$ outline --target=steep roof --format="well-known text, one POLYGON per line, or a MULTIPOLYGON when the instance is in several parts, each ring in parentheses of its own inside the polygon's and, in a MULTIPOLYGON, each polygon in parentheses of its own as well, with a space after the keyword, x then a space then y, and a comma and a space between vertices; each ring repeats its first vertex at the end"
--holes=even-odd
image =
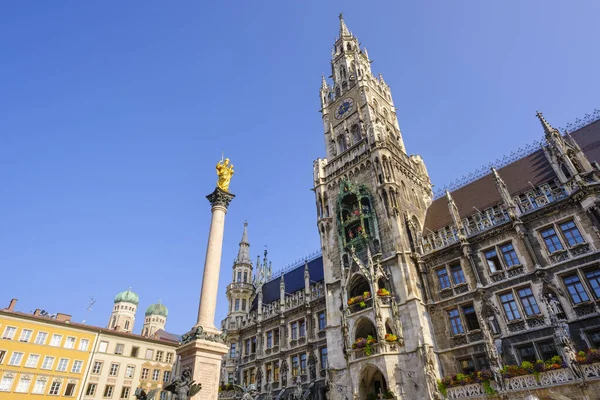
MULTIPOLYGON (((541 149, 540 149, 505 166, 497 171, 506 184, 511 194, 515 195, 531 189, 530 183, 537 186, 556 177, 555 173, 541 149)), ((501 199, 495 185, 493 177, 491 173, 452 192, 452 196, 462 219, 476 212, 475 208, 482 210, 499 203, 501 199)), ((571 135, 580 146, 590 161, 600 160, 600 119, 575 131, 571 135)), ((441 197, 433 201, 428 209, 424 225, 426 235, 429 229, 434 232, 453 223, 449 212, 446 197, 441 197)))
MULTIPOLYGON (((290 294, 304 289, 304 263, 284 274, 285 289, 286 293, 290 294)), ((269 304, 269 303, 280 300, 280 289, 279 291, 281 277, 279 276, 264 284, 262 289, 263 295, 263 304, 269 304)), ((308 266, 311 283, 319 282, 324 280, 323 263, 322 255, 308 262, 308 266)), ((257 297, 254 298, 251 310, 257 309, 257 297)))

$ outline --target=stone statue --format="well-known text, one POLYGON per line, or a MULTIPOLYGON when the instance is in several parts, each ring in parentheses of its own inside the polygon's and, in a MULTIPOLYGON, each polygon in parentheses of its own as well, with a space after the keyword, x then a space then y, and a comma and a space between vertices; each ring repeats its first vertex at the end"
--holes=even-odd
POLYGON ((505 390, 505 383, 504 378, 502 374, 500 366, 496 363, 492 363, 491 368, 490 366, 491 370, 493 377, 498 386, 499 390, 501 392, 505 390))
POLYGON ((172 400, 188 400, 195 395, 201 390, 201 384, 195 384, 191 376, 191 368, 187 367, 182 371, 181 375, 176 377, 171 383, 164 388, 164 390, 172 393, 173 395, 172 400))
POLYGON ((218 177, 217 186, 222 190, 229 193, 229 186, 231 178, 234 173, 233 164, 229 164, 230 160, 227 158, 221 161, 216 165, 216 169, 218 177))
POLYGON ((302 385, 299 375, 296 379, 296 383, 295 381, 296 386, 294 390, 293 396, 294 400, 302 400, 303 398, 303 394, 302 385))
POLYGON ((432 397, 430 398, 435 400, 441 399, 437 386, 437 375, 435 365, 435 356, 432 348, 428 347, 425 351, 426 380, 428 388, 428 391, 432 397))
POLYGON ((241 400, 254 400, 257 396, 257 392, 253 385, 247 387, 243 387, 239 385, 233 385, 234 389, 242 392, 241 400))
POLYGON ((567 365, 571 370, 576 378, 580 378, 585 380, 585 377, 581 369, 577 360, 577 356, 575 352, 571 346, 565 345, 563 348, 564 360, 567 365))

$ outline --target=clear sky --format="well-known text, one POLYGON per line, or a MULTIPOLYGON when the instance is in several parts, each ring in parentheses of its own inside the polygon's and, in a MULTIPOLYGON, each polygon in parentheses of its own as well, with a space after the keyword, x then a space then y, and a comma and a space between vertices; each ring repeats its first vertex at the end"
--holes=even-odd
POLYGON ((318 94, 322 74, 329 76, 331 48, 338 31, 338 13, 343 11, 349 28, 369 50, 374 73, 381 72, 391 87, 408 153, 422 154, 434 184, 441 186, 530 142, 543 134, 534 112, 539 109, 558 128, 599 108, 598 1, 359 1, 333 2, 316 1, 129 1, 125 2, 55 1, 3 2, 0 8, 0 307, 6 307, 12 297, 20 299, 16 309, 28 312, 36 308, 73 314, 75 321, 106 325, 116 293, 131 286, 141 299, 135 331, 140 332, 144 309, 160 298, 170 311, 166 329, 181 334, 195 324, 210 217, 210 205, 204 197, 215 188, 214 166, 224 151, 236 167, 230 190, 237 195, 227 213, 217 320, 226 316, 225 291, 245 219, 248 223, 253 258, 267 247, 275 270, 319 248, 312 184, 312 161, 325 153, 318 94), (91 311, 85 311, 91 295, 97 301, 91 311))

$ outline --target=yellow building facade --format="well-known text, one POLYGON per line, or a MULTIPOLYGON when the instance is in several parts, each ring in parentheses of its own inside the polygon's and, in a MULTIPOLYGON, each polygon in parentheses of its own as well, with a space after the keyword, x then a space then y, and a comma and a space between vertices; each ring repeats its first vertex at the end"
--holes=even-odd
POLYGON ((0 310, 0 399, 12 400, 31 399, 33 394, 38 399, 59 397, 79 398, 98 335, 92 328, 70 322, 70 316, 63 314, 48 317, 38 310, 33 315, 12 311, 13 303, 8 309, 0 310))

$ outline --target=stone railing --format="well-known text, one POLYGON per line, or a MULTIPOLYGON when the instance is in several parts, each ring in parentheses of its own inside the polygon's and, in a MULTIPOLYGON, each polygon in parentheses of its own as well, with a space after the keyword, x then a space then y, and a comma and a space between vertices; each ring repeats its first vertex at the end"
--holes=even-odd
POLYGON ((386 341, 375 343, 370 345, 370 354, 367 354, 367 348, 360 348, 351 350, 351 360, 356 360, 376 355, 393 354, 397 354, 402 346, 397 342, 387 342, 386 341))
MULTIPOLYGON (((531 374, 504 379, 504 391, 500 391, 497 385, 494 381, 490 382, 492 387, 498 392, 516 392, 574 383, 580 383, 581 379, 575 377, 570 369, 565 368, 561 369, 540 372, 538 378, 531 374)), ((466 385, 451 387, 446 389, 446 399, 461 399, 476 398, 485 396, 485 389, 481 383, 475 383, 466 385)), ((600 379, 600 363, 580 365, 585 380, 595 380, 600 379)), ((507 398, 512 398, 509 394, 507 398)))
POLYGON ((589 243, 581 243, 572 247, 554 252, 548 255, 549 258, 552 263, 557 263, 589 253, 591 250, 589 243))
POLYGON ((365 303, 365 307, 361 307, 360 304, 362 302, 357 302, 347 307, 349 308, 350 314, 353 314, 361 311, 366 310, 371 308, 373 304, 373 297, 370 297, 369 299, 361 301, 365 303))

